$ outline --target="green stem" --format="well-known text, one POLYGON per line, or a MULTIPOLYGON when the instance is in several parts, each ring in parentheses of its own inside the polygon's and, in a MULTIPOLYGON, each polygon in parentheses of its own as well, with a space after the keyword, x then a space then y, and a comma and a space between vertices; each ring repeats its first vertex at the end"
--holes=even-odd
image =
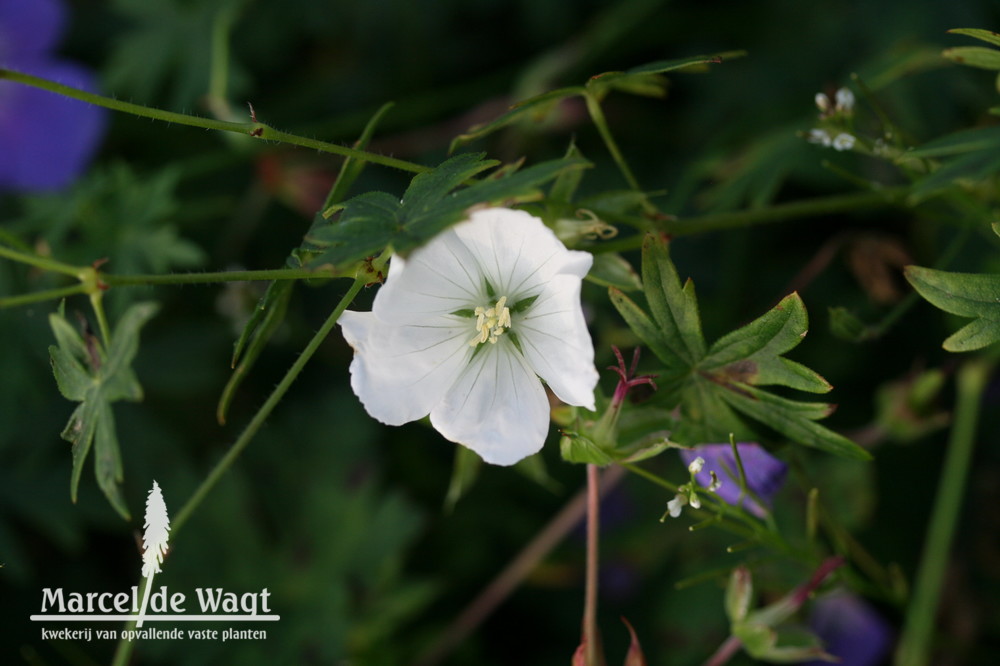
POLYGON ((171 525, 171 537, 176 538, 177 533, 226 471, 228 470, 253 438, 337 322, 340 316, 366 283, 366 278, 357 278, 353 284, 286 374, 226 454, 216 465, 187 502, 179 511, 171 525))
POLYGON ((26 264, 45 270, 60 273, 74 277, 78 277, 83 269, 79 267, 72 266, 61 262, 34 254, 25 253, 15 249, 0 245, 0 256, 15 261, 26 264))
MULTIPOLYGON (((738 228, 743 228, 801 218, 902 205, 905 196, 909 190, 905 185, 876 191, 869 191, 790 202, 762 208, 735 212, 710 214, 655 223, 660 230, 674 237, 738 228)), ((595 252, 611 252, 637 249, 641 247, 643 235, 636 235, 597 244, 588 249, 595 252)))
POLYGON ((599 102, 593 95, 585 92, 584 96, 589 114, 593 122, 597 128, 607 148, 629 186, 633 191, 642 192, 641 188, 614 139, 599 102))
POLYGON ((330 269, 302 269, 244 270, 240 271, 200 272, 158 275, 154 274, 137 274, 129 275, 101 274, 100 278, 106 284, 113 287, 120 286, 139 286, 217 283, 243 281, 295 280, 315 278, 329 278, 346 277, 344 274, 330 269))
POLYGON ((0 297, 0 308, 13 307, 51 300, 55 300, 82 293, 86 293, 87 289, 83 284, 78 284, 73 286, 36 292, 14 296, 6 297, 0 297))
POLYGON ((943 468, 911 600, 908 609, 894 663, 898 666, 923 666, 930 661, 930 644, 934 636, 935 619, 943 580, 949 561, 949 553, 958 520, 974 445, 983 391, 991 371, 991 363, 980 360, 969 362, 962 366, 957 375, 957 402, 955 419, 950 436, 943 468))
POLYGON ((111 344, 111 334, 104 308, 103 307, 103 291, 90 291, 90 299, 92 307, 95 313, 105 350, 110 350, 111 344))
POLYGON ((95 94, 22 73, 0 68, 0 79, 6 79, 59 94, 113 110, 162 121, 213 130, 237 133, 260 139, 283 142, 345 157, 351 157, 369 162, 410 172, 419 173, 430 171, 430 167, 394 158, 282 132, 259 122, 240 123, 188 115, 135 104, 95 94))

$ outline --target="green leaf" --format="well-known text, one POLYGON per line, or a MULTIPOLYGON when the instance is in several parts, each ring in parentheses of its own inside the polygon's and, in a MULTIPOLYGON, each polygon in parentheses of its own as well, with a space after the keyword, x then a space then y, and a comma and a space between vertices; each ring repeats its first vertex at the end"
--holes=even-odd
POLYGON ((49 349, 52 368, 60 393, 69 400, 76 401, 83 400, 87 390, 91 383, 91 379, 80 362, 61 347, 50 346, 49 349))
POLYGON ((1000 33, 982 29, 968 28, 960 29, 951 29, 946 32, 953 34, 959 34, 969 36, 992 44, 996 46, 1000 46, 1000 33))
POLYGON ((591 439, 574 432, 565 431, 560 441, 560 450, 563 460, 574 463, 604 465, 614 462, 614 458, 591 439))
POLYGON ((804 304, 796 292, 786 297, 770 311, 753 322, 719 339, 711 348, 700 366, 704 370, 723 377, 758 386, 779 385, 815 393, 825 393, 833 388, 821 376, 801 364, 780 357, 799 344, 808 331, 808 319, 804 304))
POLYGON ((1000 127, 988 127, 960 131, 937 138, 905 153, 903 157, 924 158, 948 156, 964 153, 985 150, 993 150, 1000 147, 1000 127))
POLYGON ((958 352, 971 351, 985 347, 1000 340, 1000 275, 956 273, 909 265, 905 270, 905 276, 919 294, 937 308, 964 317, 974 317, 974 320, 945 340, 943 346, 947 351, 958 352))
POLYGON ((452 193, 455 188, 477 173, 496 165, 495 161, 484 160, 482 154, 465 154, 450 158, 433 170, 415 177, 401 200, 384 192, 365 193, 344 203, 338 220, 329 222, 319 218, 307 236, 304 248, 319 252, 310 264, 341 266, 375 254, 390 245, 400 255, 406 254, 465 217, 472 206, 525 201, 541 196, 536 186, 551 180, 566 171, 586 168, 590 163, 576 158, 565 158, 546 162, 512 173, 508 170, 499 178, 486 178, 452 193))
POLYGON ((668 367, 657 379, 661 399, 669 408, 680 404, 681 416, 672 439, 686 444, 725 441, 731 432, 741 439, 757 435, 740 420, 739 413, 776 431, 793 442, 848 457, 867 459, 870 455, 848 439, 814 422, 831 414, 833 407, 825 403, 801 402, 774 395, 756 386, 777 385, 818 393, 830 391, 830 385, 813 370, 780 356, 800 343, 808 328, 808 317, 800 297, 794 293, 784 298, 777 306, 753 322, 722 337, 706 351, 693 284, 689 281, 683 286, 668 253, 668 244, 661 236, 649 234, 643 246, 643 284, 652 317, 617 289, 610 289, 611 300, 630 327, 668 367))
POLYGON ((1000 171, 1000 154, 995 150, 980 150, 963 155, 947 163, 915 183, 909 196, 910 203, 915 204, 920 202, 940 191, 951 187, 958 181, 966 181, 970 183, 975 183, 991 177, 1000 171))
POLYGON ((850 342, 861 342, 870 339, 873 334, 871 328, 844 306, 829 307, 829 324, 831 333, 837 338, 850 342))
POLYGON ((449 153, 466 144, 490 134, 526 117, 529 113, 534 114, 536 118, 546 116, 556 104, 564 99, 585 94, 585 89, 579 85, 550 91, 521 101, 512 106, 509 111, 492 121, 474 126, 454 139, 449 148, 449 153))
POLYGON ((743 51, 732 51, 718 54, 694 56, 680 59, 657 61, 634 67, 626 71, 608 72, 593 76, 587 83, 587 90, 601 98, 613 89, 645 96, 660 97, 665 94, 663 79, 657 75, 675 71, 705 72, 710 64, 720 64, 726 60, 738 58, 747 54, 743 51))
POLYGON ((455 446, 455 455, 453 469, 445 501, 445 510, 451 512, 462 497, 474 483, 482 466, 482 459, 470 449, 464 446, 459 445, 455 446))
MULTIPOLYGON (((549 199, 554 201, 566 203, 568 204, 572 202, 583 176, 583 170, 568 170, 556 177, 549 192, 549 199)), ((564 157, 570 159, 577 159, 584 160, 584 156, 574 142, 571 143, 564 157)))
POLYGON ((694 366, 705 354, 705 346, 693 283, 689 281, 682 287, 679 277, 669 256, 668 243, 662 236, 650 234, 644 239, 642 268, 644 291, 653 318, 659 329, 662 340, 670 348, 673 355, 688 367, 694 366))
POLYGON ((984 47, 955 47, 943 51, 942 56, 958 64, 990 70, 1000 70, 1000 50, 984 47))
POLYGON ((99 486, 117 512, 128 520, 129 515, 119 488, 123 475, 120 451, 111 404, 119 400, 141 400, 142 390, 130 366, 138 350, 140 328, 156 313, 158 306, 154 303, 137 303, 130 307, 121 318, 113 333, 110 348, 104 351, 95 337, 87 343, 66 321, 61 311, 50 315, 49 320, 58 344, 50 347, 50 357, 59 390, 68 399, 80 403, 74 410, 61 434, 62 438, 71 442, 73 463, 70 484, 71 500, 76 501, 81 472, 91 447, 95 448, 95 472, 99 486), (93 349, 93 359, 88 347, 93 349))
POLYGON ((835 455, 862 460, 871 460, 871 455, 852 441, 816 423, 815 420, 826 417, 833 409, 825 403, 806 403, 786 399, 747 385, 734 384, 732 389, 722 393, 722 398, 740 412, 784 435, 794 442, 819 449, 835 455))
POLYGON ((642 289, 641 280, 632 265, 620 255, 616 253, 602 253, 594 255, 594 262, 587 276, 587 280, 606 287, 614 287, 622 291, 633 291, 642 289))

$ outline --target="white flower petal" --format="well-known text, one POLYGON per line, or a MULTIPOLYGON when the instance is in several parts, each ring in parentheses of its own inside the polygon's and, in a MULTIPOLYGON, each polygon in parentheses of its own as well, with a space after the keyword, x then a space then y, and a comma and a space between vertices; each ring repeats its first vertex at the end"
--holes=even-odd
POLYGON ((483 273, 497 291, 497 296, 506 295, 513 300, 537 294, 553 276, 563 271, 571 256, 581 255, 590 258, 587 253, 569 251, 539 219, 523 211, 499 208, 491 208, 474 212, 467 221, 452 227, 455 233, 468 249, 483 273))
POLYGON ((524 314, 515 320, 511 330, 517 335, 526 359, 537 374, 544 379, 555 394, 564 402, 594 410, 594 390, 599 378, 593 362, 594 356, 593 344, 583 317, 580 305, 580 278, 568 275, 558 275, 550 281, 549 287, 524 314))
POLYGON ((509 340, 501 339, 496 345, 486 344, 477 353, 445 396, 443 401, 431 411, 431 424, 447 439, 468 446, 490 464, 511 465, 541 449, 547 435, 549 420, 549 405, 542 385, 509 340))
POLYGON ((415 250, 407 260, 393 255, 387 280, 376 296, 372 310, 385 322, 391 324, 404 324, 430 316, 438 316, 481 305, 486 293, 482 277, 470 252, 453 230, 447 230, 426 245, 415 250))
POLYGON ((439 403, 467 365, 472 352, 468 344, 469 335, 463 326, 450 325, 444 320, 439 324, 396 326, 386 324, 373 313, 345 311, 339 321, 345 338, 356 352, 350 367, 352 388, 372 417, 388 425, 399 425, 424 417, 439 403))

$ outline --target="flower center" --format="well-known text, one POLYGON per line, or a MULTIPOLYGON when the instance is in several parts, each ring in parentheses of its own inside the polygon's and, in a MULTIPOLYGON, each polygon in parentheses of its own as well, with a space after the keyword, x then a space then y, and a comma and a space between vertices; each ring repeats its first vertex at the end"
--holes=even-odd
POLYGON ((477 335, 469 342, 470 346, 475 347, 487 341, 492 344, 496 343, 498 339, 511 325, 510 309, 506 306, 507 296, 501 296, 493 306, 488 308, 480 306, 475 308, 476 324, 477 335))

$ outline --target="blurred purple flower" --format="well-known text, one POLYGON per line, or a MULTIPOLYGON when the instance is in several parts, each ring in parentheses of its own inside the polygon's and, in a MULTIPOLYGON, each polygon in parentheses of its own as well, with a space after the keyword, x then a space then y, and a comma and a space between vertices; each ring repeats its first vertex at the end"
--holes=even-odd
MULTIPOLYGON (((728 504, 739 505, 741 491, 738 467, 730 444, 704 444, 691 449, 683 449, 678 452, 687 466, 698 457, 704 458, 705 464, 695 478, 700 485, 707 488, 712 482, 711 472, 715 472, 722 484, 715 493, 728 504)), ((743 464, 748 489, 769 506, 772 498, 784 482, 788 467, 756 443, 736 443, 743 464)), ((748 511, 757 516, 763 517, 767 511, 752 497, 743 497, 743 503, 748 511)))
MULTIPOLYGON (((39 89, 8 81, 0 81, 0 174, 0 189, 35 190, 55 189, 67 185, 86 166, 99 144, 105 125, 104 109, 39 89)), ((60 37, 65 19, 64 9, 59 0, 0 0, 0 67, 52 80, 69 86, 94 91, 96 87, 93 74, 77 64, 59 60, 50 53, 60 37)))
MULTIPOLYGON (((814 603, 810 619, 810 627, 822 640, 827 652, 840 658, 840 666, 873 666, 882 663, 892 644, 893 634, 890 625, 863 600, 843 590, 838 590, 821 597, 814 603)), ((828 662, 807 661, 802 666, 819 666, 828 662)))

